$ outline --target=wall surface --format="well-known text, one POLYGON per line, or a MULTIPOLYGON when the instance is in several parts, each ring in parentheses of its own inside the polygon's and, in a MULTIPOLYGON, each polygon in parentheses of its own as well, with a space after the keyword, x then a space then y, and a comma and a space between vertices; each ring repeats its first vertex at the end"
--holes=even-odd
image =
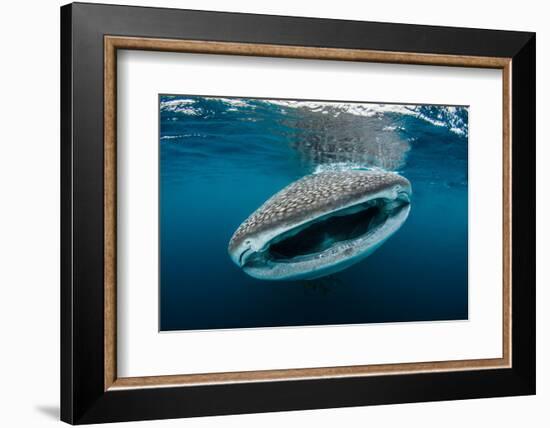
MULTIPOLYGON (((58 425, 59 368, 59 53, 59 0, 4 2, 0 19, 2 38, 0 156, 2 207, 0 211, 0 311, 1 345, 0 362, 2 406, 1 425, 8 427, 41 427, 58 425)), ((550 352, 549 316, 545 306, 549 303, 550 253, 544 239, 550 238, 548 223, 543 220, 550 216, 550 205, 543 197, 548 193, 542 184, 550 182, 550 169, 544 163, 550 159, 549 134, 545 125, 550 111, 544 100, 549 95, 549 68, 550 34, 544 2, 534 0, 489 2, 467 0, 457 3, 426 1, 361 2, 354 0, 333 2, 282 0, 267 2, 239 0, 207 0, 171 1, 126 1, 128 4, 332 18, 536 31, 538 91, 537 103, 538 179, 538 309, 538 395, 533 397, 507 398, 356 408, 149 422, 140 426, 187 427, 365 426, 452 427, 485 426, 513 427, 522 426, 539 427, 548 426, 549 419, 547 407, 550 403, 550 369, 546 363, 550 352)))

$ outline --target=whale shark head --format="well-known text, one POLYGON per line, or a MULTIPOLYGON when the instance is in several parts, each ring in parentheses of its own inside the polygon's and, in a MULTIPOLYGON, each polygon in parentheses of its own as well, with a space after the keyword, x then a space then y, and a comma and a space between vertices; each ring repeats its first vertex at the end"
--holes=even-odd
POLYGON ((228 251, 232 260, 250 276, 266 280, 314 279, 340 271, 358 262, 372 253, 400 228, 408 216, 410 208, 411 184, 407 179, 395 173, 382 171, 352 169, 340 171, 328 171, 306 176, 283 189, 268 200, 240 225, 229 242, 228 251))

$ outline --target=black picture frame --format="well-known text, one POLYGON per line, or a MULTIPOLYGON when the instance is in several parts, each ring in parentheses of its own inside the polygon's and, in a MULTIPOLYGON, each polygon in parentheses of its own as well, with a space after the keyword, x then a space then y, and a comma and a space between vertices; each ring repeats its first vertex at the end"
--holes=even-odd
POLYGON ((77 424, 307 409, 535 394, 535 384, 535 37, 535 33, 305 18, 76 3, 61 7, 61 420, 77 424), (134 389, 104 390, 104 147, 104 35, 356 49, 431 54, 481 56, 511 58, 512 64, 512 207, 512 364, 511 368, 337 378, 134 389))

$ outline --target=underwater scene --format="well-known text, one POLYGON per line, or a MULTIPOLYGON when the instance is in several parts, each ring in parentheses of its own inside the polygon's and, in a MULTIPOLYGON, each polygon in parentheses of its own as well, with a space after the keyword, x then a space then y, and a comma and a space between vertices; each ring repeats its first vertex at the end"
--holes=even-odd
POLYGON ((468 107, 333 101, 246 98, 185 95, 159 95, 159 318, 162 331, 464 320, 468 319, 468 107))

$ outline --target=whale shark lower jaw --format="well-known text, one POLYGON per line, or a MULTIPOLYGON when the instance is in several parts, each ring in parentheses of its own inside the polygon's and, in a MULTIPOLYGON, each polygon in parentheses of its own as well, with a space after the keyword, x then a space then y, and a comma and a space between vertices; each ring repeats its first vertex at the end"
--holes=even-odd
MULTIPOLYGON (((264 280, 293 280, 314 279, 341 271, 369 256, 400 228, 407 218, 410 210, 410 184, 405 178, 394 173, 350 170, 340 173, 331 172, 329 177, 316 179, 319 185, 346 179, 352 183, 342 195, 321 191, 315 186, 316 180, 312 178, 295 196, 306 201, 300 215, 277 221, 266 222, 267 227, 251 227, 249 220, 241 225, 230 242, 229 253, 234 262, 250 276, 264 280), (307 211, 308 202, 320 197, 330 198, 330 203, 309 203, 317 208, 307 211), (238 232, 244 228, 246 232, 238 232)), ((274 202, 292 192, 290 185, 257 210, 251 217, 258 216, 257 212, 268 211, 277 206, 274 202)), ((260 212, 260 218, 273 218, 268 215, 263 217, 260 212)), ((297 201, 292 207, 301 204, 297 201)))

